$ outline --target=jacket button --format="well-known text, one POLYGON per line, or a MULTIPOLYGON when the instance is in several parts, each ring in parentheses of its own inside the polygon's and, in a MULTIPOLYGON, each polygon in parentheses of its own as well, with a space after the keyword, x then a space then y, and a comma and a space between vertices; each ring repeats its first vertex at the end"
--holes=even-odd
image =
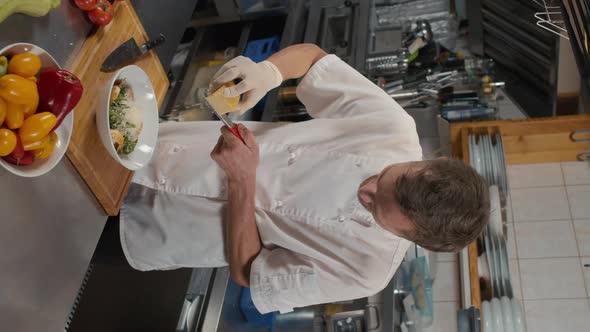
POLYGON ((338 216, 338 220, 339 222, 343 222, 347 219, 343 216, 338 216))
POLYGON ((275 203, 276 206, 280 208, 281 207, 283 206, 283 202, 279 200, 276 200, 275 203))
POLYGON ((163 178, 159 180, 159 184, 161 185, 165 185, 166 184, 166 180, 163 178))
POLYGON ((293 164, 295 162, 296 158, 296 157, 295 153, 290 153, 289 159, 288 160, 288 164, 289 166, 293 164))
POLYGON ((180 151, 182 149, 178 146, 174 146, 172 150, 173 153, 176 153, 180 151))

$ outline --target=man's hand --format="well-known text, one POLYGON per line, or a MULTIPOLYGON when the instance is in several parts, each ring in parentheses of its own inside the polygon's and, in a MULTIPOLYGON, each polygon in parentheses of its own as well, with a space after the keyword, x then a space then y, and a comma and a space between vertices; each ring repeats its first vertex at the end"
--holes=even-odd
POLYGON ((244 126, 239 123, 238 129, 246 144, 245 144, 237 137, 224 125, 221 129, 221 135, 216 145, 210 155, 225 172, 229 183, 250 184, 256 177, 256 171, 259 161, 259 147, 253 134, 244 126))
POLYGON ((242 81, 236 85, 225 89, 223 92, 226 97, 233 97, 243 95, 241 100, 236 109, 231 111, 242 114, 253 107, 271 90, 277 87, 281 84, 283 79, 281 73, 273 63, 266 61, 257 64, 245 56, 238 56, 222 66, 218 72, 214 75, 211 85, 211 90, 214 91, 220 86, 235 79, 240 78, 242 81))
POLYGON ((221 128, 221 135, 217 144, 211 153, 212 157, 226 173, 228 180, 228 221, 226 225, 226 250, 228 254, 231 277, 239 284, 245 287, 249 287, 249 280, 252 263, 261 250, 261 243, 255 219, 255 187, 256 171, 259 161, 259 148, 254 136, 247 128, 240 124, 238 129, 246 145, 225 126, 221 128))

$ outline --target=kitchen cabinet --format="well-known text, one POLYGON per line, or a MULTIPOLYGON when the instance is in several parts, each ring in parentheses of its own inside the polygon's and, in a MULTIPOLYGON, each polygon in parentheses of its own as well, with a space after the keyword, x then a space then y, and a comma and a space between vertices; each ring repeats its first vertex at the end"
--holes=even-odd
MULTIPOLYGON (((224 20, 212 21, 216 24, 203 25, 203 20, 210 23, 212 20, 198 19, 198 15, 193 15, 192 26, 186 29, 182 43, 173 62, 171 70, 173 77, 169 94, 160 112, 162 117, 166 117, 173 113, 179 106, 189 106, 191 100, 189 94, 197 87, 207 87, 195 85, 208 83, 208 78, 215 73, 217 67, 213 64, 203 64, 202 62, 216 63, 212 60, 216 52, 221 53, 231 48, 231 55, 243 55, 247 43, 251 41, 276 36, 280 37, 280 49, 303 42, 304 23, 307 18, 307 11, 304 1, 288 1, 287 9, 269 13, 263 16, 250 14, 238 19, 228 21, 224 20), (207 72, 206 66, 212 67, 204 80, 197 76, 202 68, 207 72)), ((268 94, 262 106, 235 120, 272 121, 272 116, 277 107, 278 97, 278 88, 268 94)), ((213 119, 206 117, 207 121, 213 119)))
MULTIPOLYGON (((586 129, 590 128, 590 116, 586 115, 518 120, 509 120, 451 124, 450 129, 450 142, 453 156, 469 162, 468 134, 500 134, 502 138, 504 147, 504 153, 507 165, 576 161, 579 153, 588 150, 588 142, 573 142, 570 136, 573 131, 586 129)), ((469 279, 463 281, 466 290, 470 295, 470 301, 466 304, 481 308, 482 299, 480 285, 480 277, 477 264, 479 251, 476 241, 468 246, 468 262, 463 268, 467 269, 465 272, 469 279)))

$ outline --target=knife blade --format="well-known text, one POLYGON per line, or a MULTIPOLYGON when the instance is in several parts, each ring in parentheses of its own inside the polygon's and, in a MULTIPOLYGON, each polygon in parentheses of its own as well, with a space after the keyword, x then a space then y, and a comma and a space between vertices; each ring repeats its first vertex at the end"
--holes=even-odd
POLYGON ((166 40, 164 35, 160 34, 155 40, 151 40, 140 46, 136 43, 135 39, 131 38, 112 51, 102 64, 101 71, 106 72, 113 71, 123 66, 132 62, 145 54, 155 47, 163 44, 166 40))
POLYGON ((231 120, 227 114, 220 114, 207 99, 208 93, 208 89, 202 88, 197 91, 198 96, 198 100, 202 100, 205 107, 213 114, 224 123, 226 127, 245 144, 246 144, 244 140, 239 132, 237 125, 231 120))

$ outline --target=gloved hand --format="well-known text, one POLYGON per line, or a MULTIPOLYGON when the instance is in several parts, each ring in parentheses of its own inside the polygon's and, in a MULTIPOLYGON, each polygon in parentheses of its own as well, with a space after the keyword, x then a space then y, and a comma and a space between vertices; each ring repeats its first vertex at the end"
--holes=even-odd
POLYGON ((236 85, 225 89, 223 93, 228 97, 233 97, 243 95, 240 102, 234 112, 242 114, 253 107, 271 90, 279 86, 283 80, 282 74, 274 64, 268 61, 256 63, 244 56, 239 56, 224 64, 214 76, 210 86, 211 91, 214 91, 223 84, 238 78, 243 80, 236 85))

